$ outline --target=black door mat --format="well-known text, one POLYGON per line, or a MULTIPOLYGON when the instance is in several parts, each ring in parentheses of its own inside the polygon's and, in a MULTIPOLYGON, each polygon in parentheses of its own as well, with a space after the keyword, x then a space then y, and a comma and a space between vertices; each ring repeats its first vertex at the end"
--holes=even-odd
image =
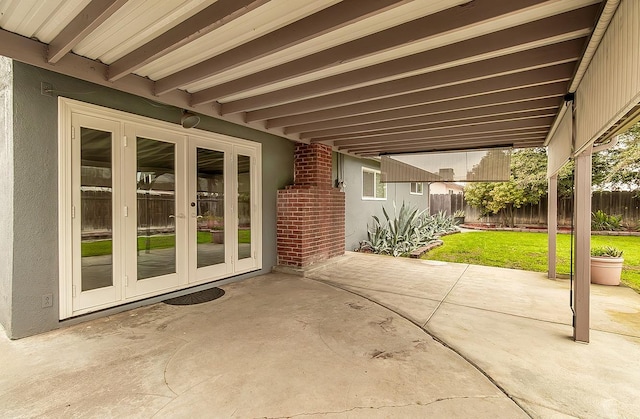
POLYGON ((182 296, 169 299, 162 301, 166 304, 173 305, 192 305, 199 304, 207 302, 212 301, 221 297, 225 294, 224 290, 216 287, 209 289, 196 292, 182 296))

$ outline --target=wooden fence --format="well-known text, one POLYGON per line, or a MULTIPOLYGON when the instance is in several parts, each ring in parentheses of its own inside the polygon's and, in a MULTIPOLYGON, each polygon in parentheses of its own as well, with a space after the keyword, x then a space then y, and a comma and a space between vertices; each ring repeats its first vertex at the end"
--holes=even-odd
POLYGON ((440 212, 444 212, 448 215, 452 215, 458 210, 465 210, 465 206, 466 204, 464 200, 463 194, 437 194, 433 195, 430 195, 430 214, 436 214, 440 212))
MULTIPOLYGON (((640 201, 635 192, 625 191, 597 191, 592 193, 592 211, 600 210, 610 215, 622 215, 622 224, 635 228, 640 222, 640 201)), ((430 200, 432 214, 442 211, 451 214, 461 208, 465 211, 465 223, 486 223, 499 225, 502 221, 500 216, 493 215, 482 217, 477 209, 462 201, 462 195, 446 195, 431 195, 430 200)), ((547 226, 547 199, 545 195, 537 205, 528 205, 515 210, 515 224, 521 226, 547 226)), ((573 207, 573 200, 559 198, 558 203, 558 226, 570 226, 573 207)))
MULTIPOLYGON (((138 192, 137 199, 137 213, 139 229, 160 232, 173 230, 175 225, 175 208, 175 200, 173 194, 149 195, 138 192)), ((112 199, 111 192, 105 191, 83 191, 81 215, 82 231, 87 234, 112 231, 112 199)), ((222 220, 224 216, 224 196, 200 196, 198 200, 198 213, 204 216, 202 222, 206 223, 206 219, 213 219, 222 220)), ((250 226, 251 208, 249 195, 241 194, 237 205, 238 213, 238 223, 240 227, 250 226)))

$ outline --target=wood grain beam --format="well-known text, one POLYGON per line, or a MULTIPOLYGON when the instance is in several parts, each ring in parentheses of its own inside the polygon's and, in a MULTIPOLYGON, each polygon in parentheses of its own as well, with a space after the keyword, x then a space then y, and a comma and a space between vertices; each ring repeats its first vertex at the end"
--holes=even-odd
POLYGON ((307 139, 334 136, 347 136, 355 134, 370 134, 381 133, 381 130, 396 129, 418 129, 429 125, 450 126, 457 123, 466 123, 503 120, 511 117, 515 118, 525 116, 530 116, 535 112, 557 113, 560 102, 557 97, 552 97, 538 100, 515 102, 462 110, 453 110, 449 112, 425 115, 345 127, 323 130, 304 132, 300 134, 300 138, 307 139))
MULTIPOLYGON (((412 92, 429 90, 447 85, 464 83, 474 80, 494 77, 501 74, 526 71, 532 69, 551 66, 557 64, 577 61, 581 56, 585 42, 584 38, 573 40, 485 60, 391 81, 322 96, 264 108, 251 112, 259 115, 259 119, 267 119, 331 108, 346 104, 358 103, 412 92)), ((244 101, 239 101, 226 103, 221 105, 221 114, 227 114, 238 113, 255 107, 244 101)))
MULTIPOLYGON (((394 77, 416 71, 427 72, 428 68, 515 47, 542 40, 554 39, 554 43, 560 41, 563 36, 568 40, 577 37, 584 37, 588 36, 596 18, 599 8, 597 4, 573 11, 561 14, 537 21, 496 32, 382 63, 282 89, 230 102, 222 107, 227 107, 232 111, 259 108, 311 97, 346 88, 350 86, 394 77)), ((208 97, 205 101, 202 93, 194 93, 194 104, 207 103, 217 98, 208 97)))
MULTIPOLYGON (((291 124, 327 120, 343 117, 378 112, 385 110, 405 108, 413 106, 502 91, 564 81, 568 81, 571 77, 575 67, 575 63, 567 63, 516 73, 429 90, 417 92, 348 105, 338 106, 328 109, 300 114, 297 118, 292 117, 288 120, 291 124)), ((268 119, 261 111, 246 112, 245 120, 249 122, 268 119)), ((275 126, 268 120, 266 124, 270 127, 275 126)))
POLYGON ((419 138, 410 139, 404 142, 375 144, 358 146, 358 145, 349 146, 349 145, 337 147, 338 150, 343 151, 347 150, 360 153, 371 152, 387 152, 403 150, 406 152, 414 152, 423 150, 426 143, 433 145, 448 145, 453 148, 459 144, 463 144, 468 147, 472 147, 474 143, 481 143, 487 140, 492 140, 496 144, 500 144, 511 143, 515 141, 544 141, 545 131, 532 131, 530 132, 520 132, 497 134, 491 134, 472 136, 443 137, 423 139, 419 138))
POLYGON ((371 132, 364 132, 327 136, 320 136, 311 138, 311 142, 322 142, 338 140, 348 140, 362 138, 374 138, 378 136, 403 133, 423 132, 445 128, 464 127, 478 127, 484 125, 496 126, 494 124, 511 121, 520 121, 529 120, 533 118, 553 117, 558 113, 554 110, 543 110, 531 111, 517 115, 495 116, 472 118, 468 120, 445 122, 433 124, 426 124, 413 127, 402 127, 379 130, 371 132))
POLYGON ((47 53, 47 61, 51 64, 55 64, 65 55, 89 34, 93 31, 125 4, 128 0, 93 0, 50 42, 47 53))
POLYGON ((371 55, 436 35, 474 24, 541 3, 541 0, 522 0, 514 1, 492 0, 476 0, 461 6, 456 6, 352 41, 252 74, 194 93, 194 103, 207 103, 221 97, 293 78, 357 59, 357 58, 371 55))
POLYGON ((345 26, 351 23, 382 12, 408 0, 371 0, 367 1, 353 0, 345 0, 334 5, 246 43, 209 59, 160 79, 156 81, 156 94, 162 95, 172 90, 220 73, 251 61, 285 49, 345 26))
POLYGON ((297 116, 280 118, 269 120, 267 125, 271 127, 286 127, 284 131, 291 134, 319 130, 370 124, 379 122, 390 121, 435 114, 469 110, 479 108, 539 99, 554 98, 560 103, 560 98, 566 93, 567 85, 566 81, 521 88, 514 88, 507 90, 467 97, 457 98, 449 100, 397 109, 369 113, 361 115, 349 116, 321 121, 299 124, 295 124, 297 116))
MULTIPOLYGON (((395 142, 402 141, 413 138, 430 138, 438 136, 469 135, 473 135, 483 133, 498 133, 506 131, 520 131, 535 128, 549 127, 555 118, 546 116, 514 121, 507 121, 488 124, 439 128, 381 135, 353 139, 337 140, 333 141, 333 146, 358 145, 395 142)), ((319 139, 313 142, 320 142, 323 140, 319 139)))
POLYGON ((409 152, 413 153, 432 152, 454 150, 493 148, 499 146, 503 147, 522 148, 529 148, 541 146, 541 142, 545 140, 536 138, 515 140, 506 140, 502 143, 496 143, 495 139, 489 139, 481 141, 461 142, 452 143, 450 142, 435 143, 429 142, 421 143, 417 142, 414 147, 400 149, 392 147, 386 147, 375 150, 368 151, 344 150, 345 151, 363 157, 376 157, 381 155, 398 154, 409 152))
POLYGON ((219 0, 211 5, 150 41, 122 57, 109 65, 107 77, 111 81, 115 81, 140 68, 150 62, 179 48, 246 14, 268 2, 270 0, 219 0))

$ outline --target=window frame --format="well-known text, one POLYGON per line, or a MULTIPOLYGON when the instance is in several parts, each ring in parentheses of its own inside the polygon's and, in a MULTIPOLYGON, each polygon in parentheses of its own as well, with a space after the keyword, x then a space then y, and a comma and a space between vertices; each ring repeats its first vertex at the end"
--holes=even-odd
POLYGON ((424 189, 423 182, 410 182, 410 194, 413 195, 418 195, 422 196, 424 193, 424 189), (413 186, 416 185, 416 191, 415 193, 413 190, 413 186), (420 185, 419 192, 417 190, 418 190, 417 186, 420 185))
POLYGON ((381 171, 379 170, 367 167, 362 167, 361 174, 361 192, 362 200, 387 201, 387 184, 378 181, 384 188, 384 197, 377 196, 377 192, 378 190, 376 180, 381 178, 381 171), (373 186, 374 196, 365 196, 365 172, 372 173, 373 175, 374 182, 373 186))

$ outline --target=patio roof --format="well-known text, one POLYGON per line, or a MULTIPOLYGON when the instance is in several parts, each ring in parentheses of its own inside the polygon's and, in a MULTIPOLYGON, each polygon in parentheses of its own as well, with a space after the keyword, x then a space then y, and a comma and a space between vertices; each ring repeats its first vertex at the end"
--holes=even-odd
POLYGON ((524 147, 542 146, 570 87, 605 2, 596 0, 433 0, 310 0, 303 2, 284 0, 190 0, 170 1, 114 0, 0 0, 0 55, 164 103, 235 122, 296 141, 328 143, 341 151, 367 157, 393 153, 505 146, 524 147))

